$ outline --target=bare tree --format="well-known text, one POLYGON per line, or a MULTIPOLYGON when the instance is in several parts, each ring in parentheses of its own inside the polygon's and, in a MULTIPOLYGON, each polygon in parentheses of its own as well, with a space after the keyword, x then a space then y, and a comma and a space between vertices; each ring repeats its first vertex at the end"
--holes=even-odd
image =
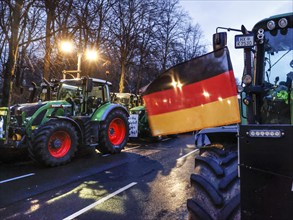
MULTIPOLYGON (((139 38, 138 37, 137 52, 137 59, 136 64, 137 68, 133 71, 136 77, 135 84, 135 93, 138 93, 140 89, 145 78, 148 78, 148 73, 150 69, 154 70, 156 68, 155 61, 153 54, 155 47, 156 36, 155 32, 158 21, 159 15, 159 11, 156 6, 157 4, 157 0, 154 0, 147 3, 142 11, 142 20, 143 24, 142 28, 138 34, 139 38)), ((158 71, 156 70, 152 73, 157 73, 158 71)), ((152 74, 155 75, 157 74, 152 74)))
POLYGON ((56 15, 57 1, 44 1, 46 14, 47 17, 46 22, 46 34, 45 47, 44 66, 44 70, 43 75, 45 79, 49 79, 50 77, 49 72, 50 74, 50 60, 52 48, 51 47, 51 33, 54 29, 54 20, 56 15))
POLYGON ((157 30, 157 45, 158 47, 157 52, 161 61, 161 70, 164 71, 171 66, 170 62, 172 59, 171 55, 172 53, 172 47, 177 43, 179 36, 180 38, 181 31, 179 28, 183 23, 183 17, 186 15, 180 9, 178 0, 159 0, 160 10, 161 10, 160 15, 159 26, 157 30))
POLYGON ((191 25, 193 24, 187 23, 187 24, 184 28, 183 26, 181 48, 183 57, 183 61, 186 61, 190 59, 201 55, 206 52, 206 46, 201 42, 202 36, 203 35, 201 30, 199 24, 191 25))
POLYGON ((8 49, 9 47, 7 63, 5 64, 4 75, 3 92, 2 105, 9 106, 11 101, 11 92, 13 84, 13 79, 15 75, 16 59, 17 61, 19 46, 19 42, 26 26, 26 22, 28 15, 29 10, 32 5, 35 1, 34 0, 28 1, 20 0, 10 1, 6 0, 2 2, 7 5, 6 12, 7 17, 3 17, 1 21, 1 27, 5 34, 8 41, 8 49))
POLYGON ((143 0, 139 0, 129 1, 123 0, 125 1, 118 1, 112 8, 112 18, 109 22, 109 30, 111 34, 109 41, 109 43, 113 48, 114 55, 118 56, 120 67, 120 73, 119 92, 123 92, 125 87, 126 73, 128 67, 132 63, 136 53, 139 33, 142 28, 143 24, 142 13, 143 9, 147 3, 143 0))
POLYGON ((80 53, 88 47, 92 47, 100 51, 101 60, 91 66, 82 58, 82 72, 87 75, 105 77, 104 73, 110 71, 107 80, 111 80, 115 88, 121 92, 126 91, 138 92, 139 88, 148 83, 161 72, 178 63, 202 54, 205 50, 204 44, 200 41, 202 33, 198 24, 192 25, 188 22, 187 14, 181 8, 178 0, 62 0, 58 1, 38 0, 1 0, 0 5, 0 76, 0 87, 3 80, 3 105, 10 105, 12 82, 15 81, 18 87, 23 82, 27 82, 43 77, 47 79, 61 77, 61 71, 65 69, 76 69, 76 53, 69 56, 62 54, 58 47, 58 42, 62 39, 72 39, 76 44, 80 53))

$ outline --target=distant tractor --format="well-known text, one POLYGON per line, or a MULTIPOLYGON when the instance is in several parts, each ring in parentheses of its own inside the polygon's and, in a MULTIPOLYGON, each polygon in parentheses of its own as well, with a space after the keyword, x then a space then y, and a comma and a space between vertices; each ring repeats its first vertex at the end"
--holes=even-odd
POLYGON ((78 149, 85 147, 94 147, 102 153, 119 153, 127 143, 129 134, 128 119, 129 114, 126 108, 118 104, 111 103, 109 87, 111 83, 104 80, 85 77, 80 78, 66 79, 60 80, 58 85, 57 100, 33 103, 19 104, 9 107, 0 107, 0 148, 28 148, 29 154, 32 159, 46 166, 58 166, 70 162, 75 155, 78 149))
POLYGON ((125 107, 129 110, 137 106, 141 106, 143 103, 142 104, 142 99, 140 95, 137 95, 133 93, 111 93, 111 100, 113 103, 117 103, 123 105, 125 107))
MULTIPOLYGON (((200 149, 200 153, 195 159, 195 169, 190 179, 193 187, 193 197, 186 202, 189 212, 189 219, 216 219, 220 220, 229 219, 276 219, 293 219, 293 213, 293 88, 292 84, 293 78, 293 13, 271 16, 257 23, 251 31, 247 31, 244 26, 239 30, 228 28, 223 29, 243 32, 235 37, 235 48, 244 48, 245 63, 242 85, 239 89, 241 100, 241 113, 246 122, 238 125, 203 130, 196 134, 196 143, 200 149)), ((225 47, 227 40, 226 32, 214 34, 214 50, 225 47)))
POLYGON ((131 93, 112 93, 111 95, 111 99, 113 103, 117 103, 121 105, 122 105, 128 109, 130 115, 129 119, 130 125, 130 130, 129 137, 133 139, 130 140, 135 140, 132 138, 137 138, 150 141, 156 141, 161 139, 161 137, 156 137, 152 136, 151 130, 149 126, 148 119, 145 107, 143 104, 142 96, 131 93))

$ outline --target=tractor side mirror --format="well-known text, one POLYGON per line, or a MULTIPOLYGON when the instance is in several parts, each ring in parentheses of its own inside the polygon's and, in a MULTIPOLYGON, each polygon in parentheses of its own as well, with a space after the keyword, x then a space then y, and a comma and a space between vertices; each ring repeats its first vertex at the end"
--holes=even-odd
POLYGON ((220 33, 215 33, 213 36, 213 49, 214 51, 225 47, 227 44, 227 33, 225 32, 218 32, 220 33))

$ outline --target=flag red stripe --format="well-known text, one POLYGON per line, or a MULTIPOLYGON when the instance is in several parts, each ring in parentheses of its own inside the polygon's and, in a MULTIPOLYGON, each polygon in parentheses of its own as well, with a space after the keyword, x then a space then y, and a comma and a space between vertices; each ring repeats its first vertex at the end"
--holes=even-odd
POLYGON ((185 86, 175 88, 153 93, 143 96, 143 98, 146 104, 147 108, 148 115, 156 115, 179 110, 198 106, 217 101, 221 101, 223 99, 237 95, 237 93, 233 71, 229 71, 196 83, 189 84, 185 86))

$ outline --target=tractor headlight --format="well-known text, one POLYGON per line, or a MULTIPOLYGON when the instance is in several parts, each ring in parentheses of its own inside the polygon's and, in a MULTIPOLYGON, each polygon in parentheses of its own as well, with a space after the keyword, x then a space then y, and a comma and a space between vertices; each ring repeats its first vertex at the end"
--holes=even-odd
POLYGON ((276 26, 275 22, 272 20, 271 20, 267 23, 267 27, 269 30, 273 30, 276 26))
POLYGON ((283 136, 284 136, 284 132, 280 131, 282 130, 275 129, 269 130, 265 130, 251 129, 253 130, 249 130, 247 133, 248 136, 254 138, 262 137, 264 138, 268 137, 266 138, 279 138, 283 136))
POLYGON ((288 25, 288 22, 286 18, 283 18, 279 20, 278 23, 279 27, 284 28, 288 25))

